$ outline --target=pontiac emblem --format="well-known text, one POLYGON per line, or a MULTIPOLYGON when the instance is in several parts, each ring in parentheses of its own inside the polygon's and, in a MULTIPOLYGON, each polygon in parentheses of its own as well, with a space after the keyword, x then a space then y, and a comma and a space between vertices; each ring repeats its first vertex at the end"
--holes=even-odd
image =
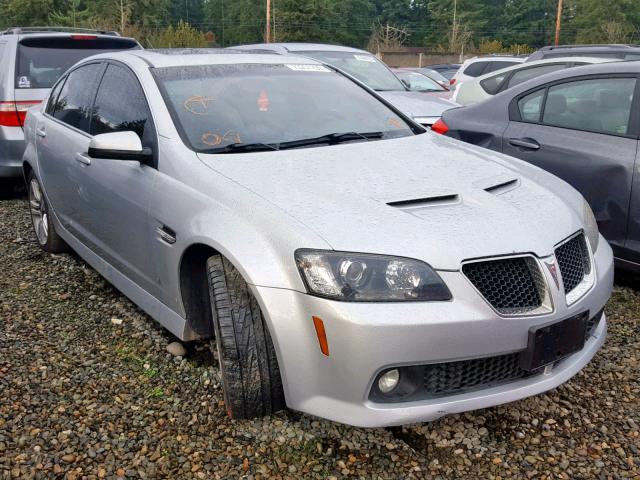
POLYGON ((547 267, 550 273, 553 278, 557 288, 559 291, 559 282, 557 272, 557 268, 555 262, 550 263, 544 262, 547 267))

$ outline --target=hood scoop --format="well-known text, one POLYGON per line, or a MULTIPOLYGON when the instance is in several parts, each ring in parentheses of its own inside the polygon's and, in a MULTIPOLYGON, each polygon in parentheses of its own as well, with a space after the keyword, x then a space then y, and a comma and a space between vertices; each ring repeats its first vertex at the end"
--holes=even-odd
POLYGON ((427 197, 387 202, 387 205, 404 210, 408 210, 421 209, 427 207, 444 206, 459 203, 460 199, 458 194, 446 194, 444 195, 436 195, 427 197))
POLYGON ((495 195, 499 195, 507 192, 516 188, 519 184, 519 179, 513 179, 508 181, 504 182, 488 187, 484 189, 486 192, 491 193, 495 195))
POLYGON ((520 179, 511 175, 500 175, 482 179, 473 183, 473 188, 481 189, 488 193, 495 195, 500 195, 508 192, 520 186, 520 179))

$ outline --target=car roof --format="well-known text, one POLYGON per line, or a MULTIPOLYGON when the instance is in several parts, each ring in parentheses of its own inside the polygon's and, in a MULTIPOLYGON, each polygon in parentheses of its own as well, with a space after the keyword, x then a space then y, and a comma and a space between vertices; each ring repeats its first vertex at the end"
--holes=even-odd
POLYGON ((84 60, 107 59, 119 60, 126 63, 135 57, 143 60, 150 66, 155 68, 199 65, 232 64, 281 64, 285 63, 292 64, 308 64, 321 65, 321 63, 305 57, 287 56, 285 60, 282 56, 269 53, 261 53, 238 51, 231 51, 227 49, 163 49, 161 50, 132 50, 112 52, 95 55, 84 60))
POLYGON ((556 81, 590 75, 598 75, 623 74, 625 73, 636 74, 640 73, 640 61, 614 61, 580 66, 567 69, 560 70, 529 80, 496 95, 494 99, 507 97, 510 99, 514 96, 528 90, 534 89, 539 86, 547 84, 556 81))
POLYGON ((520 63, 513 65, 476 77, 474 80, 478 81, 498 75, 502 73, 506 73, 511 71, 525 69, 540 65, 561 63, 582 62, 589 64, 615 62, 616 59, 591 57, 579 57, 581 56, 571 57, 560 57, 546 58, 529 62, 520 63))
POLYGON ((43 37, 60 36, 62 37, 74 35, 88 35, 103 36, 125 38, 130 39, 126 37, 121 37, 119 33, 115 31, 96 30, 92 29, 65 27, 48 27, 11 27, 3 31, 0 31, 0 36, 16 36, 20 39, 27 37, 43 37))
POLYGON ((596 51, 603 50, 623 50, 640 48, 640 45, 624 44, 576 44, 574 45, 569 45, 547 46, 540 48, 541 51, 549 51, 566 49, 569 50, 592 50, 596 51))
POLYGON ((464 61, 463 65, 466 65, 480 61, 485 61, 489 62, 496 61, 523 62, 527 58, 521 56, 499 55, 491 55, 487 56, 479 56, 470 58, 464 61))
POLYGON ((237 50, 243 50, 247 49, 252 50, 259 50, 264 49, 276 51, 280 53, 299 52, 325 51, 362 53, 371 55, 371 53, 364 50, 338 45, 311 43, 292 42, 290 43, 268 43, 256 44, 240 45, 227 48, 237 50))

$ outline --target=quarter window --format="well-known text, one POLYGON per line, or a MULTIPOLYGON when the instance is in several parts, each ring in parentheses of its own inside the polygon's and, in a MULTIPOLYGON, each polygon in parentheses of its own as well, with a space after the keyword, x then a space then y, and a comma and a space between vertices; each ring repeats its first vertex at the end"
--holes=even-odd
POLYGON ((483 61, 479 61, 470 64, 464 71, 463 74, 472 77, 476 77, 481 75, 486 67, 488 62, 483 61))
POLYGON ((68 76, 62 87, 58 96, 53 105, 52 114, 54 117, 67 124, 83 131, 88 132, 91 115, 91 108, 93 97, 95 90, 94 86, 97 82, 99 73, 102 67, 100 64, 89 64, 80 67, 72 71, 68 76))
POLYGON ((610 134, 627 135, 629 131, 629 123, 632 102, 636 84, 636 78, 607 78, 603 79, 584 80, 556 85, 549 88, 542 120, 544 124, 566 128, 610 134))
POLYGON ((505 73, 501 73, 503 74, 498 74, 483 80, 480 83, 482 87, 488 94, 493 95, 497 93, 501 86, 505 78, 509 74, 505 73))
POLYGON ((524 122, 538 122, 540 118, 541 108, 545 90, 543 89, 530 94, 522 98, 518 102, 518 106, 521 118, 524 122))
POLYGON ((137 79, 126 69, 117 65, 109 64, 98 90, 94 107, 94 114, 91 129, 91 135, 115 132, 130 131, 137 133, 145 147, 153 147, 153 136, 149 110, 144 93, 137 79))

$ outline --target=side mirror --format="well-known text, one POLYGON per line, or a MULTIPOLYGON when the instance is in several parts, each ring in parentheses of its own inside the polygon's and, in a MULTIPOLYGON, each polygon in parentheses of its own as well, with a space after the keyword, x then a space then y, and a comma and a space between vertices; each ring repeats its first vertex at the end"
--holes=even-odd
POLYGON ((91 139, 88 150, 88 156, 93 158, 104 159, 137 161, 142 163, 146 163, 152 158, 152 152, 150 148, 143 148, 141 141, 137 134, 132 131, 125 131, 123 132, 117 132, 101 134, 95 136, 91 139))
POLYGON ((411 87, 411 83, 408 80, 404 79, 401 79, 401 81, 405 86, 406 87, 409 89, 413 88, 411 87))

